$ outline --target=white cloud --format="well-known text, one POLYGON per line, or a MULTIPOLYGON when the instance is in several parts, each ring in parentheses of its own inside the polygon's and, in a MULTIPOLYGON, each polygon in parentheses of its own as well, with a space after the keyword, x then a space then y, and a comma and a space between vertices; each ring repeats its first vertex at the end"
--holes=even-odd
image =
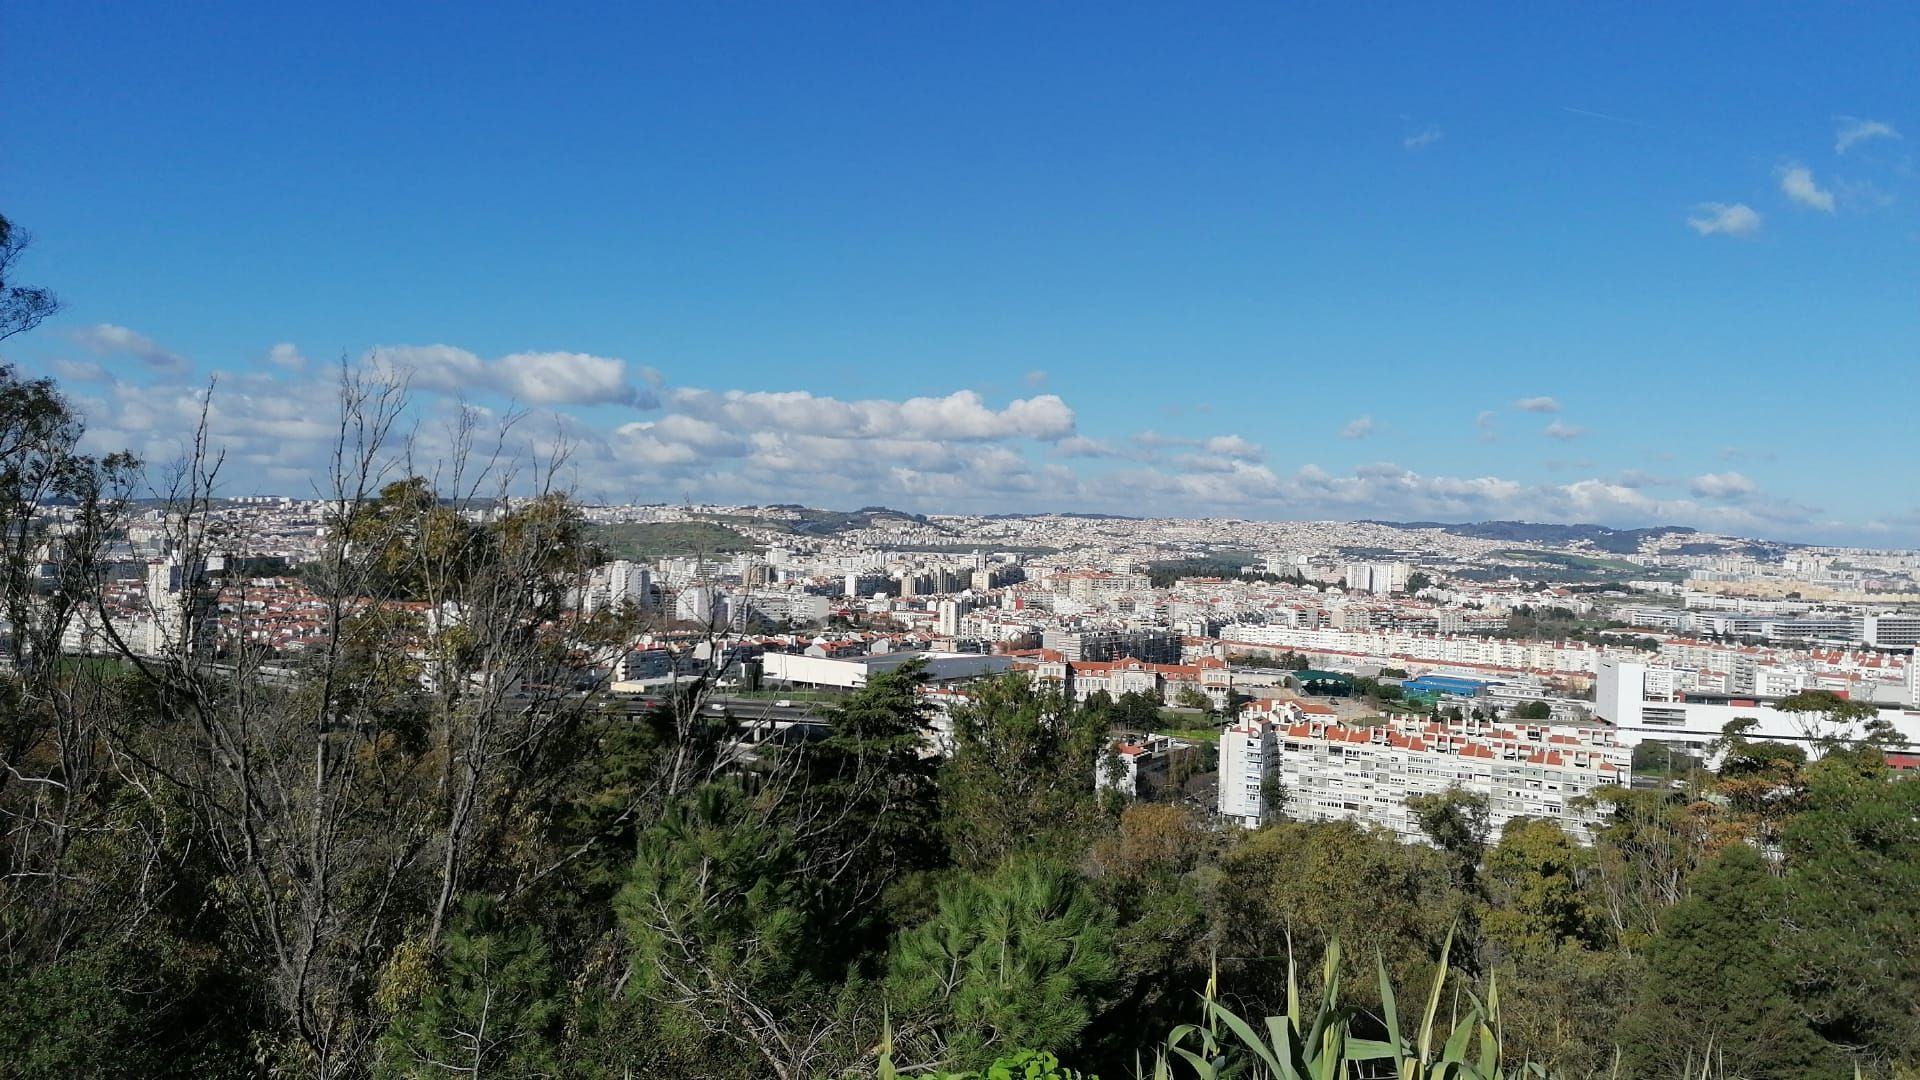
POLYGON ((98 362, 64 359, 56 359, 51 362, 52 371, 61 378, 69 381, 86 382, 105 382, 112 381, 112 377, 98 362))
POLYGON ((492 366, 496 382, 517 400, 543 405, 562 404, 613 404, 657 407, 657 402, 650 394, 644 395, 628 382, 625 361, 572 352, 522 352, 503 357, 492 366))
POLYGON ((1580 426, 1572 425, 1560 420, 1554 420, 1543 429, 1543 434, 1558 440, 1565 441, 1576 439, 1586 434, 1586 429, 1580 426))
POLYGON ((1027 372, 1023 377, 1024 383, 1031 388, 1040 388, 1046 386, 1050 377, 1046 370, 1036 369, 1027 372))
POLYGON ((90 351, 105 355, 131 355, 158 373, 169 375, 183 374, 192 366, 187 359, 158 345, 152 338, 123 326, 107 323, 102 323, 74 331, 71 336, 76 343, 90 351))
POLYGON ((376 346, 367 356, 368 367, 382 378, 404 378, 409 388, 430 392, 456 394, 491 388, 491 378, 484 361, 471 351, 443 344, 422 346, 376 346))
POLYGON ((1640 488, 1666 486, 1670 486, 1673 481, 1635 469, 1626 469, 1612 483, 1629 488, 1640 488))
POLYGON ((872 438, 902 435, 933 439, 988 440, 1023 437, 1051 442, 1074 434, 1074 411, 1057 395, 1048 394, 1012 401, 1004 409, 994 410, 973 390, 961 390, 940 398, 914 398, 903 401, 878 400, 846 401, 802 391, 780 392, 679 389, 668 395, 670 409, 751 429, 766 428, 844 438, 872 438))
POLYGON ((267 359, 276 366, 289 371, 302 371, 306 366, 307 360, 294 344, 288 343, 274 344, 268 351, 267 359))
POLYGON ((1804 528, 1814 521, 1815 509, 1756 495, 1736 503, 1657 498, 1633 484, 1588 478, 1561 484, 1529 485, 1497 476, 1461 477, 1423 475, 1384 461, 1363 465, 1342 476, 1310 464, 1282 476, 1262 466, 1177 473, 1154 468, 1125 469, 1090 478, 1081 486, 1087 506, 1124 512, 1148 499, 1169 513, 1320 520, 1367 518, 1442 520, 1513 520, 1591 522, 1619 526, 1687 524, 1730 533, 1765 534, 1784 528, 1804 528))
POLYGON ((1166 435, 1154 430, 1148 430, 1133 434, 1129 438, 1132 443, 1149 451, 1169 447, 1195 447, 1200 445, 1198 440, 1175 436, 1166 435))
MULTIPOLYGON (((1250 518, 1594 521, 1609 525, 1683 524, 1759 536, 1823 528, 1810 508, 1767 496, 1736 472, 1667 480, 1633 474, 1534 485, 1499 476, 1424 475, 1390 462, 1367 462, 1339 475, 1310 464, 1284 471, 1263 463, 1261 446, 1237 434, 1198 439, 1143 433, 1132 447, 1087 438, 1061 426, 1073 416, 1065 401, 1033 399, 1027 408, 990 408, 969 392, 920 399, 849 401, 811 395, 682 389, 668 392, 664 415, 611 426, 535 404, 522 411, 507 447, 573 445, 570 463, 584 496, 629 501, 696 499, 848 506, 881 502, 926 511, 981 512, 1063 509, 1250 518), (1177 454, 1150 459, 1140 447, 1181 447, 1177 454)), ((306 493, 323 471, 335 426, 331 375, 277 372, 220 377, 207 412, 215 444, 227 452, 229 490, 306 493)), ((74 396, 88 418, 90 450, 126 447, 162 463, 177 455, 206 401, 204 389, 110 381, 74 396)), ((437 421, 455 418, 462 406, 445 398, 423 394, 414 400, 409 446, 415 468, 431 471, 451 446, 437 421)), ((475 369, 461 350, 427 354, 434 379, 475 369)), ((471 410, 485 431, 505 421, 485 410, 471 410)))
POLYGON ((1234 434, 1210 438, 1203 445, 1208 452, 1219 456, 1246 461, 1260 461, 1264 456, 1264 449, 1259 445, 1234 434))
POLYGON ((1830 213, 1834 212, 1835 202, 1833 192, 1818 187, 1809 168, 1796 163, 1781 166, 1777 171, 1782 192, 1791 200, 1804 206, 1830 213))
POLYGON ((1105 458, 1119 456, 1121 452, 1109 443, 1084 436, 1074 435, 1057 441, 1049 450, 1052 455, 1063 458, 1105 458))
POLYGON ((1418 150, 1429 146, 1440 141, 1445 137, 1445 133, 1437 127, 1430 126, 1417 133, 1403 138, 1402 142, 1404 150, 1418 150))
POLYGON ((1495 410, 1484 410, 1476 415, 1474 422, 1480 433, 1480 441, 1489 442, 1497 440, 1498 434, 1496 426, 1497 414, 1495 410))
MULTIPOLYGON (((366 357, 371 368, 404 376, 410 388, 434 393, 463 394, 492 391, 531 405, 626 405, 642 409, 658 408, 658 395, 631 384, 625 360, 581 353, 557 351, 513 353, 490 363, 469 350, 443 344, 420 346, 376 346, 366 357)), ((658 373, 646 367, 637 371, 642 379, 657 385, 658 373)))
POLYGON ((1836 154, 1843 154, 1859 143, 1879 138, 1900 139, 1900 133, 1889 124, 1878 121, 1844 116, 1837 118, 1835 150, 1836 154))
MULTIPOLYGON (((1547 396, 1537 396, 1518 399, 1512 404, 1515 409, 1526 412, 1539 413, 1559 413, 1562 407, 1555 397, 1547 396)), ((1483 413, 1483 416, 1491 415, 1483 413)))
POLYGON ((1705 202, 1697 205, 1687 220, 1688 225, 1702 236, 1719 234, 1748 239, 1758 234, 1763 218, 1758 212, 1742 203, 1729 204, 1714 202, 1705 202))
POLYGON ((1338 433, 1342 439, 1356 440, 1365 438, 1372 434, 1376 427, 1376 423, 1370 414, 1364 414, 1347 422, 1338 433))
POLYGON ((1697 497, 1719 499, 1738 499, 1753 495, 1759 490, 1752 480, 1737 472, 1730 471, 1719 473, 1708 473, 1693 478, 1689 485, 1689 491, 1697 497))

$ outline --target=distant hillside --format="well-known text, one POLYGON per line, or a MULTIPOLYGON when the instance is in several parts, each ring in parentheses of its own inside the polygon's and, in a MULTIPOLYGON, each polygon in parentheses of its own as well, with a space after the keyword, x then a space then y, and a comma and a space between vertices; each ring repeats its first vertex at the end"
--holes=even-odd
POLYGON ((773 519, 756 520, 755 524, 771 528, 783 528, 800 535, 831 535, 854 530, 912 524, 927 525, 927 516, 879 506, 870 506, 849 512, 815 509, 793 504, 774 504, 763 509, 788 511, 799 514, 798 520, 784 521, 773 519))
POLYGON ((751 538, 723 525, 702 521, 680 521, 613 524, 592 527, 592 537, 617 558, 640 560, 700 554, 705 555, 754 551, 760 547, 751 538))
POLYGON ((1670 535, 1694 535, 1697 529, 1681 526, 1662 526, 1639 529, 1621 530, 1595 524, 1564 524, 1497 521, 1475 523, 1411 522, 1374 521, 1369 523, 1409 529, 1438 529, 1451 535, 1505 542, 1563 546, 1585 542, 1600 550, 1617 554, 1631 554, 1639 552, 1642 541, 1670 535))

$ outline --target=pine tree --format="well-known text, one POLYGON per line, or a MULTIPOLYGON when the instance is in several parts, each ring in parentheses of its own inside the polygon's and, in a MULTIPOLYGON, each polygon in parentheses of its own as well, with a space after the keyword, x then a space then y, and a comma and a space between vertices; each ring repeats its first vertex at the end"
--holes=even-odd
POLYGON ((1068 869, 1037 861, 1022 861, 985 878, 965 877, 941 892, 938 910, 928 922, 898 937, 892 957, 888 996, 897 1031, 936 1033, 952 1064, 971 1066, 1000 1051, 1029 1047, 1067 1053, 1093 1018, 1095 1005, 1117 975, 1112 919, 1068 869))
POLYGON ((388 971, 384 995, 393 1014, 381 1044, 377 1075, 387 1078, 418 1078, 444 1076, 539 1077, 555 1073, 554 1051, 563 1002, 547 950, 533 925, 523 922, 508 925, 490 899, 475 897, 468 899, 448 932, 440 960, 423 971, 411 961, 415 953, 404 946, 388 971))

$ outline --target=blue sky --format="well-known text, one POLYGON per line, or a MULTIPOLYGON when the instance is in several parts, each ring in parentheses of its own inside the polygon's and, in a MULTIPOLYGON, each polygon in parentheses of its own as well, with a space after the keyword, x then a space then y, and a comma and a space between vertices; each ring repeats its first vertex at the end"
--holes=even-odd
POLYGON ((1920 544, 1920 497, 1903 479, 1920 441, 1897 407, 1920 396, 1919 7, 1519 5, 1431 10, 1429 5, 547 5, 77 5, 25 2, 9 8, 0 209, 38 237, 26 274, 67 299, 59 319, 0 348, 27 371, 54 373, 88 413, 99 440, 164 458, 178 442, 210 377, 232 491, 300 491, 324 444, 330 364, 384 347, 385 367, 410 370, 423 457, 459 404, 526 412, 519 436, 565 435, 583 494, 650 501, 704 498, 965 510, 1069 509, 1255 517, 1523 518, 1685 524, 1789 538, 1920 544))

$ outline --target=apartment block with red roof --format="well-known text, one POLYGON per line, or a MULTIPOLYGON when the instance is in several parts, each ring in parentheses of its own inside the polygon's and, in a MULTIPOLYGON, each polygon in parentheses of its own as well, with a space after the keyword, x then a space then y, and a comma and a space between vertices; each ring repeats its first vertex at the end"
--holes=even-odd
POLYGON ((1223 816, 1249 827, 1281 814, 1297 820, 1353 820, 1387 829, 1408 843, 1427 840, 1406 803, 1414 796, 1458 789, 1487 797, 1494 835, 1509 821, 1522 817, 1554 819, 1577 841, 1589 844, 1603 814, 1582 798, 1602 787, 1629 784, 1631 753, 1605 728, 1518 724, 1468 719, 1443 723, 1422 719, 1390 719, 1367 725, 1346 725, 1309 703, 1264 700, 1249 707, 1240 722, 1223 733, 1221 746, 1220 809, 1223 816))

